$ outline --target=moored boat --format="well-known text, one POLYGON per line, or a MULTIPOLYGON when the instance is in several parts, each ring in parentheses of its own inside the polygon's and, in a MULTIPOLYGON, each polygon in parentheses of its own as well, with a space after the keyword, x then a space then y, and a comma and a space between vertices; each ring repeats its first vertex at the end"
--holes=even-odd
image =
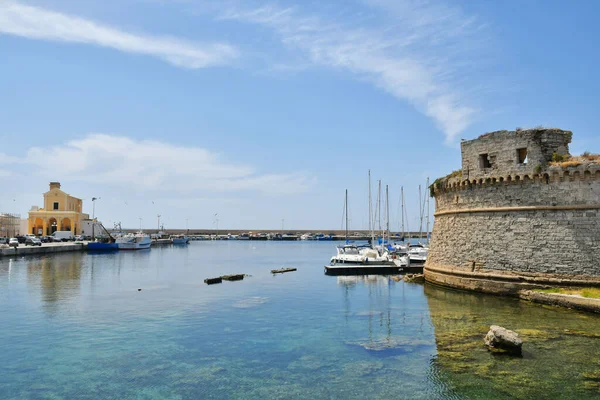
POLYGON ((141 232, 134 234, 127 234, 122 236, 118 238, 116 242, 118 246, 119 250, 134 250, 149 249, 152 242, 149 236, 141 232))
POLYGON ((87 245, 87 250, 90 251, 102 252, 109 251, 117 251, 118 247, 117 243, 89 242, 87 245))
POLYGON ((188 237, 184 235, 177 235, 171 237, 172 243, 175 245, 179 245, 188 244, 190 240, 189 237, 188 237))
POLYGON ((408 255, 410 259, 410 263, 414 265, 414 264, 418 264, 422 265, 426 263, 428 252, 428 248, 420 244, 416 245, 411 245, 408 251, 408 255))

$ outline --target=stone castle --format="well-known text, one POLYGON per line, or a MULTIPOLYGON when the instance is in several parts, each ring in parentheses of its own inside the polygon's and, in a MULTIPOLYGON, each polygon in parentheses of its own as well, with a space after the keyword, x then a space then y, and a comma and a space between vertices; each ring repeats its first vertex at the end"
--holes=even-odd
POLYGON ((542 285, 600 285, 600 156, 585 154, 579 157, 571 157, 569 149, 572 133, 564 130, 537 128, 524 130, 490 132, 473 140, 461 142, 462 169, 435 181, 430 190, 436 201, 435 220, 429 254, 425 269, 425 277, 430 282, 448 286, 498 294, 509 293, 542 285))

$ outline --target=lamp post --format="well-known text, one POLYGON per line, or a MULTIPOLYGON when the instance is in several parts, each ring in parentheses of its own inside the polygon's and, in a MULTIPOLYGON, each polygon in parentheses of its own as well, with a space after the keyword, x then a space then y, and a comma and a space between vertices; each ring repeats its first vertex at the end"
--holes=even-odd
POLYGON ((140 233, 142 230, 142 219, 143 218, 139 217, 140 225, 140 233))
POLYGON ((161 216, 159 213, 157 216, 158 221, 157 230, 157 234, 160 230, 160 220, 161 216))
POLYGON ((218 240, 219 238, 219 224, 218 213, 215 214, 216 222, 215 220, 216 224, 216 236, 215 240, 218 240))
POLYGON ((93 210, 92 227, 92 240, 95 240, 95 222, 96 224, 95 217, 95 201, 100 199, 101 198, 92 197, 93 206, 93 210))
POLYGON ((189 228, 188 224, 189 218, 186 218, 186 234, 189 234, 189 228))

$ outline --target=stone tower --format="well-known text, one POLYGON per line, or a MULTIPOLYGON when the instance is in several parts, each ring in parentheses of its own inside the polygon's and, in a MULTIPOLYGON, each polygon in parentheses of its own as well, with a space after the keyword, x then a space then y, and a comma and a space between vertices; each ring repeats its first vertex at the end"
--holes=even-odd
POLYGON ((509 293, 540 284, 564 283, 600 285, 600 158, 590 156, 570 157, 569 150, 572 132, 556 129, 530 129, 487 133, 476 139, 461 142, 462 169, 435 181, 430 190, 436 201, 435 221, 425 275, 430 282, 456 287, 495 293, 509 293))

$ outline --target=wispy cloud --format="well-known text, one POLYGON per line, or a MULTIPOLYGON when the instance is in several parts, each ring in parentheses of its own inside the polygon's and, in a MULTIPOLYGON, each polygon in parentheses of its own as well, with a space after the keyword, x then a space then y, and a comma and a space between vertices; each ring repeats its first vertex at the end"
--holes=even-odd
POLYGON ((315 180, 300 173, 282 174, 260 173, 253 167, 224 161, 221 156, 204 148, 187 146, 177 146, 166 142, 151 140, 137 140, 126 137, 102 134, 90 134, 81 139, 72 140, 57 146, 30 148, 22 159, 12 159, 13 163, 35 166, 35 171, 41 174, 48 173, 48 178, 57 179, 56 173, 60 173, 60 179, 96 184, 115 185, 147 191, 173 191, 188 196, 204 191, 219 192, 251 191, 272 194, 290 194, 304 192, 312 186, 315 180), (49 172, 46 167, 47 154, 53 154, 53 168, 49 172))
POLYGON ((11 1, 1 0, 0 5, 0 33, 34 39, 65 42, 90 44, 114 49, 125 52, 148 55, 162 59, 178 67, 195 69, 231 63, 238 55, 237 49, 229 44, 217 43, 198 44, 172 37, 133 34, 86 19, 36 7, 21 4, 11 1))
POLYGON ((350 71, 358 79, 370 82, 379 88, 402 100, 409 102, 424 114, 433 119, 446 136, 447 142, 453 142, 459 133, 472 123, 478 110, 469 97, 471 90, 465 77, 472 65, 476 64, 477 52, 481 47, 481 25, 476 18, 464 14, 459 8, 447 6, 438 2, 420 2, 409 0, 363 0, 367 17, 355 17, 353 22, 340 22, 338 18, 317 13, 309 14, 294 7, 282 7, 272 4, 263 5, 250 9, 230 4, 220 11, 219 19, 257 24, 273 29, 288 48, 303 50, 313 64, 350 71))

